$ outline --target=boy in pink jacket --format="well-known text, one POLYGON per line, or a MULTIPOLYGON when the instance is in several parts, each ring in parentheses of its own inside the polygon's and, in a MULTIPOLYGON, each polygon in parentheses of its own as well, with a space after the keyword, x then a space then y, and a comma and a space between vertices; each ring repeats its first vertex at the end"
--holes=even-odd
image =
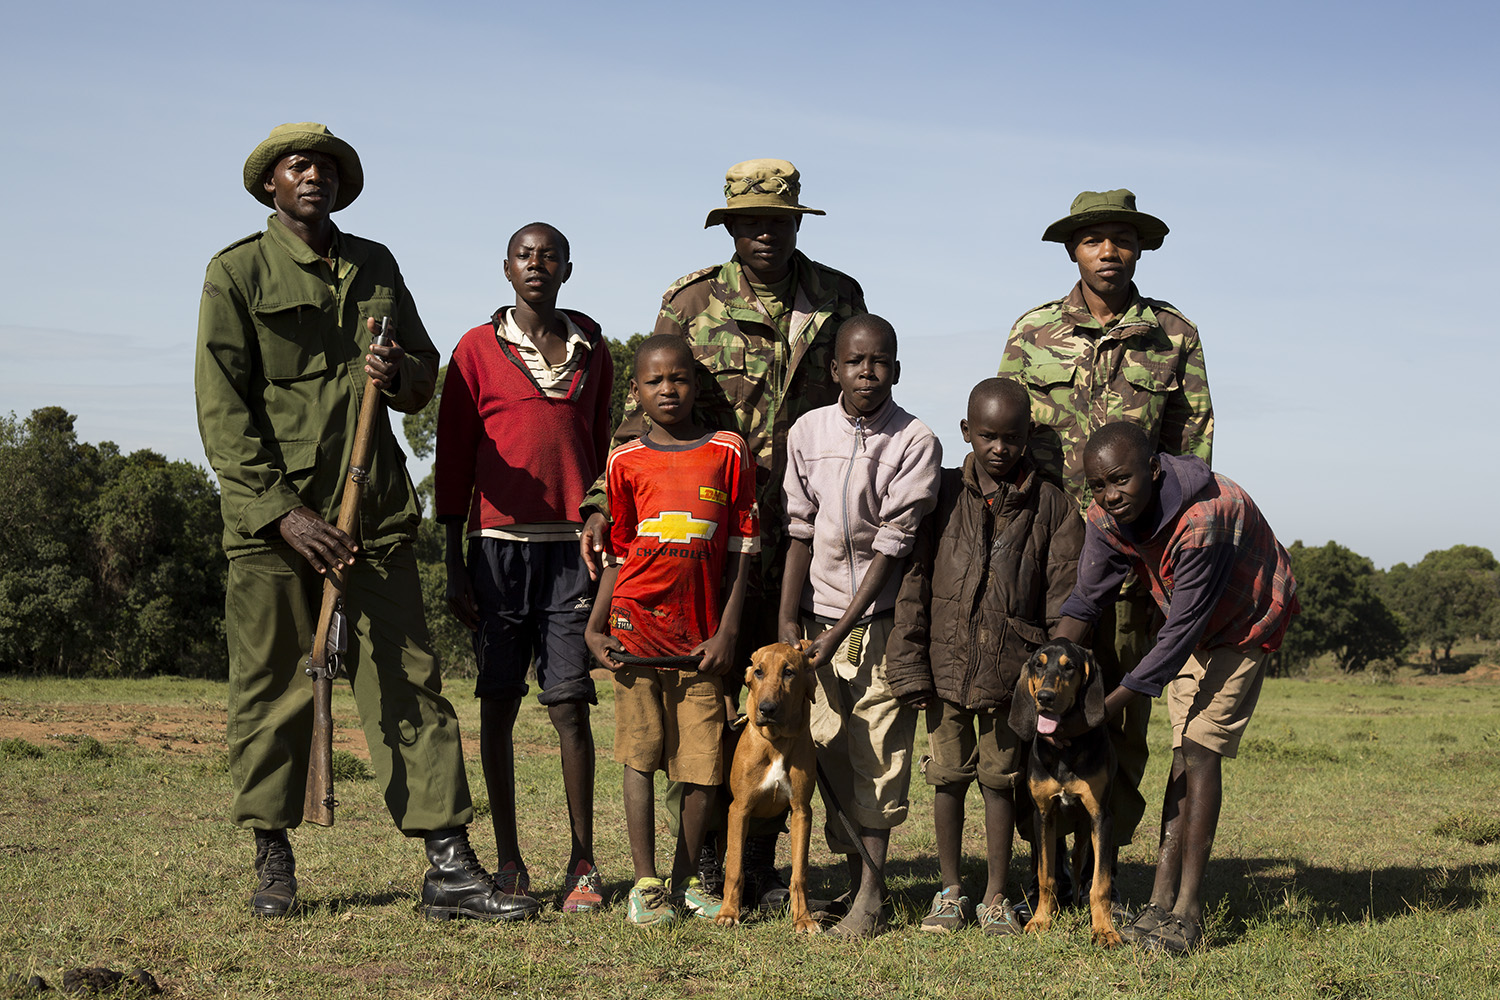
POLYGON ((942 447, 930 429, 890 399, 900 373, 895 331, 887 321, 872 314, 846 320, 838 333, 831 371, 842 392, 838 403, 806 413, 790 429, 784 494, 790 539, 780 604, 780 636, 787 643, 807 638, 818 687, 810 725, 834 801, 824 801, 830 818, 824 831, 831 850, 848 856, 853 899, 834 934, 852 937, 870 937, 883 931, 884 870, 890 830, 905 820, 918 704, 903 703, 892 691, 886 674, 886 645, 894 624, 894 606, 904 564, 912 552, 917 527, 937 501, 942 447), (859 843, 847 833, 839 813, 854 827, 859 843))

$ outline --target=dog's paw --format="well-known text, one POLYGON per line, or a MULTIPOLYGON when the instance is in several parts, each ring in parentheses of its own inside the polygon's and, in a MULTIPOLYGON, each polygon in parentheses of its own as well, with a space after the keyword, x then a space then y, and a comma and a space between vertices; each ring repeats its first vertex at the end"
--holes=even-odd
POLYGON ((794 920, 794 934, 800 934, 815 935, 824 933, 824 929, 821 923, 816 919, 810 915, 794 920))
POLYGON ((718 926, 725 927, 735 927, 739 925, 740 921, 738 911, 730 911, 727 907, 723 907, 715 918, 715 922, 718 926))
POLYGON ((1044 916, 1039 914, 1032 917, 1025 926, 1024 933, 1030 933, 1039 934, 1047 932, 1050 928, 1051 924, 1051 916, 1044 916))
POLYGON ((1096 946, 1106 948, 1115 948, 1123 945, 1124 941, 1119 933, 1113 927, 1103 930, 1093 930, 1092 935, 1092 943, 1096 946))

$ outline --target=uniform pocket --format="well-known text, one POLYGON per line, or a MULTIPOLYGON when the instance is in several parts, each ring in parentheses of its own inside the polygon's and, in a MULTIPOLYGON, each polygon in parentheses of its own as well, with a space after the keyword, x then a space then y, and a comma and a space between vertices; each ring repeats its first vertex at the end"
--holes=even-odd
MULTIPOLYGON (((395 318, 396 310, 395 294, 393 288, 376 285, 370 297, 358 303, 360 319, 360 329, 364 334, 368 333, 367 319, 374 319, 378 328, 381 319, 385 317, 395 318)), ((369 335, 368 339, 363 339, 362 333, 361 346, 374 340, 374 335, 369 335)))
POLYGON ((289 381, 323 374, 327 369, 322 333, 329 321, 320 303, 313 301, 291 302, 263 303, 253 309, 264 377, 272 381, 289 381))
POLYGON ((1076 374, 1076 365, 1050 363, 1049 364, 1031 365, 1024 369, 1023 375, 1026 381, 1043 393, 1049 392, 1053 389, 1073 384, 1076 374))

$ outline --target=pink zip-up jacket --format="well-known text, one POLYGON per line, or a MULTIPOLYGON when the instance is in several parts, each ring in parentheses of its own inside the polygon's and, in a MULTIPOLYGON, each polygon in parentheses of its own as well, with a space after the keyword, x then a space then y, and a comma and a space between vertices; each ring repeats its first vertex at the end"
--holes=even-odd
MULTIPOLYGON (((890 400, 870 417, 851 418, 839 403, 813 410, 798 419, 789 432, 787 470, 783 487, 789 535, 812 544, 812 560, 800 607, 822 616, 837 619, 844 613, 877 552, 899 559, 910 555, 919 523, 936 506, 942 461, 942 446, 929 427, 890 400)), ((902 576, 898 569, 861 618, 893 609, 902 576)))

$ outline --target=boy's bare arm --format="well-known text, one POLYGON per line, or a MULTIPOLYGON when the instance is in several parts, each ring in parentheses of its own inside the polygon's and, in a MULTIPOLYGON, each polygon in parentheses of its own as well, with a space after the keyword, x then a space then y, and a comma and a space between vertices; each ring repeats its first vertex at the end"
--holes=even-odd
POLYGON ((445 524, 446 534, 446 549, 445 560, 447 573, 446 596, 450 609, 462 624, 471 631, 476 631, 480 624, 480 617, 470 578, 464 563, 463 546, 465 524, 461 521, 450 521, 445 524))
POLYGON ((783 569, 783 577, 778 616, 779 622, 778 637, 782 643, 795 644, 801 639, 800 618, 800 601, 810 568, 812 552, 810 543, 805 540, 793 538, 789 543, 783 569))
POLYGON ((610 634, 607 625, 614 587, 619 571, 618 565, 604 567, 599 579, 599 586, 585 631, 585 639, 590 652, 601 665, 613 671, 621 665, 607 654, 611 651, 626 652, 625 648, 619 640, 610 634))
POLYGON ((891 575, 903 560, 877 551, 871 562, 849 606, 835 624, 813 639, 807 653, 815 668, 820 668, 830 661, 834 652, 849 634, 865 610, 883 590, 891 575))
POLYGON ((742 552, 730 552, 727 570, 733 582, 715 634, 694 648, 693 653, 703 653, 703 659, 698 668, 702 672, 719 675, 728 673, 733 667, 749 574, 751 558, 742 552))

